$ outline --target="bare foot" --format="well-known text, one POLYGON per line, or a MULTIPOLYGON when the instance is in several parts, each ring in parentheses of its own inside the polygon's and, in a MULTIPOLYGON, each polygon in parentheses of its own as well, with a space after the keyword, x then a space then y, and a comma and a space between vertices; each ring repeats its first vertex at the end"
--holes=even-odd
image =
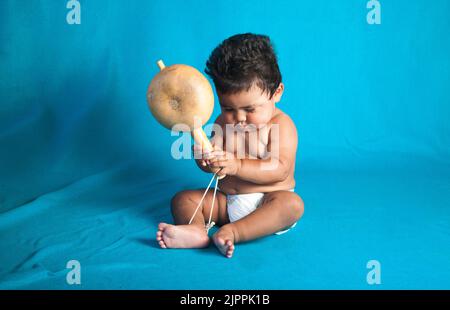
POLYGON ((156 238, 161 248, 202 248, 208 246, 209 242, 209 238, 206 232, 205 228, 195 225, 172 225, 164 223, 160 223, 158 226, 158 230, 156 234, 156 238))
POLYGON ((219 251, 228 258, 231 258, 234 252, 235 247, 234 246, 235 237, 232 229, 226 225, 225 225, 214 234, 213 239, 214 242, 219 251))

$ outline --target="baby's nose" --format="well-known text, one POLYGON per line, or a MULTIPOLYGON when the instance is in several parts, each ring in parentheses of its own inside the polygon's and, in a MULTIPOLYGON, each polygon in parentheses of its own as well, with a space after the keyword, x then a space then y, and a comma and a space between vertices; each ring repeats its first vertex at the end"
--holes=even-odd
POLYGON ((246 114, 243 112, 238 112, 237 114, 237 118, 236 116, 238 122, 240 123, 244 123, 246 120, 246 114))

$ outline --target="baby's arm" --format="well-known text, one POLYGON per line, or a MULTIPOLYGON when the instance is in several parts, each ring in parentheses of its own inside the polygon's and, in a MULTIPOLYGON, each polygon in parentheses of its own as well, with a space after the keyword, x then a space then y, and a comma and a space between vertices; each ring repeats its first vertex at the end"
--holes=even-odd
MULTIPOLYGON (((283 114, 274 118, 269 138, 267 149, 269 156, 265 159, 232 159, 236 162, 230 166, 236 165, 234 169, 236 177, 257 184, 269 184, 284 181, 292 171, 295 160, 298 140, 296 127, 292 120, 286 115, 283 114), (275 127, 278 127, 278 133, 277 131, 275 127)), ((224 172, 227 172, 225 168, 224 172)))

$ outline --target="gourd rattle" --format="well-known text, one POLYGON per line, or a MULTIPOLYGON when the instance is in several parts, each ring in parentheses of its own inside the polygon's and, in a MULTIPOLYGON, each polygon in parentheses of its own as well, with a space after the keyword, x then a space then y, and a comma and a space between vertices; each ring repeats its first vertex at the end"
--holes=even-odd
MULTIPOLYGON (((214 105, 214 97, 212 88, 205 76, 196 69, 190 66, 181 64, 177 64, 166 67, 160 59, 157 63, 159 67, 160 71, 152 80, 147 91, 147 101, 151 112, 158 122, 168 129, 174 129, 182 130, 182 128, 173 126, 179 124, 184 124, 183 128, 188 128, 191 133, 194 140, 205 152, 212 152, 213 148, 202 127, 209 119, 213 111, 214 105)), ((206 226, 207 233, 215 223, 211 221, 216 193, 218 186, 218 179, 226 176, 216 177, 219 170, 214 173, 189 223, 191 224, 207 193, 215 177, 216 180, 208 224, 206 226)))
POLYGON ((214 97, 212 88, 209 82, 203 74, 193 67, 181 64, 177 64, 166 67, 160 59, 157 63, 161 71, 154 77, 149 86, 147 93, 147 99, 148 105, 154 117, 165 127, 170 129, 177 124, 183 124, 187 125, 196 143, 201 146, 204 151, 208 152, 212 152, 213 148, 202 127, 209 119, 213 111, 214 105, 214 97))

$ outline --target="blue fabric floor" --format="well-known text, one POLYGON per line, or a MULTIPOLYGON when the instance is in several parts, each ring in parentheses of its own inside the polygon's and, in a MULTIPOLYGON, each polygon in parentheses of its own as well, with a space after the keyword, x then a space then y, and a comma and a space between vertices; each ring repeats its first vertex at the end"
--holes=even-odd
POLYGON ((0 288, 7 289, 262 289, 373 289, 366 283, 367 261, 374 259, 380 261, 382 284, 375 287, 386 289, 441 289, 450 287, 449 259, 450 255, 450 181, 448 173, 439 173, 431 168, 413 171, 369 172, 361 173, 338 171, 305 172, 298 176, 298 191, 305 201, 305 215, 296 227, 288 233, 238 245, 233 259, 223 258, 214 247, 192 250, 161 250, 153 237, 159 221, 171 221, 168 202, 177 189, 201 187, 209 178, 198 171, 196 180, 170 176, 154 178, 151 171, 145 171, 140 165, 129 163, 81 179, 0 215, 0 288), (71 286, 66 283, 66 261, 77 259, 81 265, 81 286, 71 286))

